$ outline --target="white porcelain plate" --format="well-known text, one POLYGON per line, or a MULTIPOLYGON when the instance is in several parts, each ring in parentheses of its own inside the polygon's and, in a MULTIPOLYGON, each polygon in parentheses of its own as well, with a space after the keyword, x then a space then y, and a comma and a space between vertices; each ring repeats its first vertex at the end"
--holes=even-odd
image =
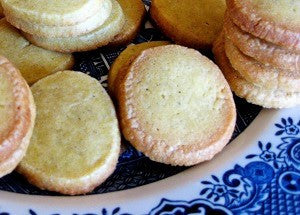
MULTIPOLYGON (((300 214, 300 107, 283 110, 262 110, 257 106, 249 104, 243 99, 235 98, 238 116, 232 142, 225 149, 212 160, 190 168, 174 167, 153 162, 126 143, 124 151, 120 156, 117 168, 113 175, 103 184, 94 190, 90 195, 71 197, 40 190, 26 182, 20 175, 15 172, 0 179, 0 215, 58 215, 62 214, 79 215, 123 215, 128 214, 171 215, 200 214, 300 214)), ((74 69, 87 73, 96 78, 106 87, 107 73, 112 62, 125 47, 117 50, 107 49, 101 49, 91 52, 79 53, 75 55, 77 64, 74 69)), ((144 28, 133 43, 166 39, 154 28, 144 28)))

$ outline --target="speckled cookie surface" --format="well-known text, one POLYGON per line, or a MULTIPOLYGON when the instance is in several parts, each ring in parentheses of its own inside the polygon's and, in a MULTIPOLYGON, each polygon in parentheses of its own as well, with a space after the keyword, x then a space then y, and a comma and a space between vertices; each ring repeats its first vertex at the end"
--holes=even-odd
POLYGON ((152 160, 173 165, 193 165, 206 160, 210 160, 216 154, 221 151, 231 137, 234 128, 236 115, 235 106, 230 88, 221 72, 215 64, 195 50, 176 45, 168 45, 149 49, 142 52, 131 65, 127 74, 120 87, 119 102, 122 130, 125 137, 134 146, 152 160))
POLYGON ((164 34, 180 45, 196 48, 210 48, 214 40, 222 28, 224 12, 226 7, 225 0, 212 0, 208 1, 190 0, 153 0, 150 9, 151 17, 164 34))
POLYGON ((28 181, 42 189, 45 189, 71 195, 86 193, 92 191, 95 187, 103 182, 114 170, 119 156, 120 146, 120 135, 115 110, 111 100, 104 89, 98 81, 85 74, 79 72, 63 71, 47 77, 41 80, 32 86, 33 95, 36 102, 37 110, 37 118, 31 142, 26 155, 19 166, 18 171, 26 177, 28 181))
POLYGON ((230 19, 226 13, 225 17, 224 30, 227 37, 245 54, 265 64, 268 64, 275 67, 283 69, 292 70, 300 70, 300 52, 295 52, 295 50, 289 50, 255 37, 247 32, 243 31, 234 24, 230 19))
POLYGON ((68 26, 51 26, 36 24, 32 23, 29 21, 14 17, 8 14, 6 16, 7 21, 11 23, 12 25, 25 32, 34 35, 42 37, 50 38, 55 37, 53 38, 65 37, 67 38, 77 36, 88 33, 94 30, 102 25, 107 19, 111 13, 112 7, 111 0, 104 0, 99 3, 101 6, 94 16, 90 17, 83 22, 74 25, 68 26))
POLYGON ((119 86, 126 75, 128 69, 133 60, 143 51, 149 48, 166 45, 170 44, 169 42, 165 41, 153 41, 151 42, 147 42, 135 45, 131 45, 126 48, 118 57, 114 62, 110 69, 108 77, 108 87, 110 92, 112 96, 117 97, 117 93, 119 86))
POLYGON ((281 46, 300 51, 300 0, 227 0, 227 5, 230 15, 230 16, 234 23, 244 30, 260 38, 276 44, 281 46))
POLYGON ((3 6, 7 14, 16 18, 25 20, 31 23, 40 24, 44 25, 57 26, 74 25, 78 23, 83 22, 90 17, 96 14, 99 9, 99 3, 103 2, 103 0, 57 0, 53 1, 35 0, 1 0, 3 6))
POLYGON ((26 151, 32 132, 35 116, 35 107, 29 87, 17 69, 4 57, 0 56, 0 128, 0 177, 1 177, 13 171, 13 170, 22 159, 26 151))
POLYGON ((121 6, 123 10, 125 19, 125 23, 122 29, 119 34, 115 36, 115 38, 111 41, 109 45, 114 46, 126 45, 136 37, 143 23, 144 18, 146 14, 146 10, 144 5, 142 1, 140 0, 118 0, 118 1, 121 6))
POLYGON ((300 93, 292 92, 286 92, 279 90, 268 90, 263 87, 256 85, 245 80, 231 65, 226 55, 224 45, 224 38, 222 34, 214 43, 213 51, 215 56, 216 61, 220 67, 227 80, 230 85, 231 89, 235 92, 236 95, 242 98, 245 98, 248 102, 268 108, 286 108, 295 106, 300 104, 300 93))
POLYGON ((236 70, 248 81, 261 86, 267 89, 274 90, 278 90, 276 89, 282 90, 288 92, 300 92, 300 70, 296 71, 291 71, 283 69, 279 69, 271 66, 267 66, 259 62, 252 58, 245 55, 235 47, 233 43, 230 39, 225 39, 225 51, 228 58, 231 63, 232 67, 236 70))
POLYGON ((97 48, 108 44, 121 30, 123 26, 125 21, 123 12, 121 7, 116 0, 111 0, 112 4, 112 11, 110 15, 103 25, 91 32, 80 36, 75 37, 63 38, 45 38, 25 33, 24 32, 24 36, 31 42, 36 45, 46 49, 67 53, 73 52, 93 50, 97 48))
POLYGON ((68 54, 63 54, 42 49, 31 44, 21 35, 19 31, 8 23, 5 19, 0 19, 0 55, 2 55, 9 59, 20 71, 22 75, 29 84, 32 84, 42 78, 53 73, 58 71, 72 68, 74 63, 74 59, 72 55, 68 54))

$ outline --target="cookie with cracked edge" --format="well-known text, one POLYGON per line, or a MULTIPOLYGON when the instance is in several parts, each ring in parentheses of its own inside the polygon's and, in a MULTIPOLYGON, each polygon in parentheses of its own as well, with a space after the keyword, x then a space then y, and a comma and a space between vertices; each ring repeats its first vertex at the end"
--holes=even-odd
POLYGON ((259 105, 266 108, 286 108, 295 106, 300 104, 300 93, 292 92, 286 92, 279 90, 268 90, 263 87, 256 85, 245 80, 231 65, 226 55, 224 45, 224 36, 225 35, 221 34, 214 43, 213 52, 217 63, 221 69, 231 88, 235 93, 238 96, 245 99, 250 103, 254 104, 259 105))
POLYGON ((119 33, 124 25, 125 20, 124 18, 124 14, 120 5, 116 0, 111 0, 112 4, 112 11, 110 15, 103 25, 91 32, 80 36, 67 38, 46 38, 40 37, 23 32, 23 34, 29 41, 38 46, 47 49, 64 53, 70 53, 75 52, 88 51, 93 50, 106 45, 119 33))
POLYGON ((90 192, 97 186, 106 180, 113 172, 116 166, 118 160, 120 148, 120 134, 118 122, 113 104, 105 90, 97 80, 81 72, 67 71, 62 71, 47 77, 37 82, 31 87, 37 108, 37 115, 36 122, 32 137, 31 143, 24 158, 16 170, 25 176, 29 182, 38 187, 44 189, 70 195, 84 194, 90 192))
POLYGON ((126 45, 130 43, 137 35, 143 23, 143 21, 146 15, 146 10, 144 5, 142 1, 140 0, 118 0, 118 2, 121 6, 123 10, 125 19, 125 23, 122 29, 119 34, 117 34, 114 38, 109 44, 111 46, 117 46, 126 45))
POLYGON ((279 69, 271 66, 267 66, 259 62, 252 58, 245 55, 234 45, 232 41, 225 37, 225 51, 228 58, 233 68, 238 71, 243 78, 250 82, 263 87, 270 90, 281 90, 287 92, 300 92, 300 70, 296 71, 291 71, 283 69, 279 69))
POLYGON ((188 166, 212 159, 229 141, 234 129, 236 117, 236 111, 231 90, 222 73, 214 63, 195 50, 176 45, 168 45, 148 49, 142 52, 132 63, 125 78, 120 86, 119 102, 121 125, 124 136, 135 147, 142 152, 152 160, 166 164, 188 166))
POLYGON ((181 45, 198 49, 210 49, 214 40, 221 30, 223 23, 223 18, 226 7, 225 0, 212 0, 208 1, 188 0, 183 1, 181 0, 152 0, 150 11, 151 18, 152 18, 159 29, 168 37, 177 43, 181 45))
POLYGON ((229 13, 231 18, 233 22, 243 30, 252 34, 255 36, 268 41, 275 44, 289 49, 292 51, 294 50, 298 52, 300 51, 300 4, 298 0, 250 0, 226 0, 229 13))
POLYGON ((295 52, 291 50, 286 49, 256 37, 242 30, 233 23, 230 19, 228 14, 225 15, 224 30, 225 34, 239 49, 241 51, 245 54, 261 62, 278 68, 290 70, 300 70, 300 52, 295 52))
POLYGON ((25 154, 30 141, 34 124, 36 113, 35 106, 30 88, 18 70, 4 57, 0 56, 0 119, 1 123, 0 128, 0 177, 1 177, 12 172, 23 158, 25 154))

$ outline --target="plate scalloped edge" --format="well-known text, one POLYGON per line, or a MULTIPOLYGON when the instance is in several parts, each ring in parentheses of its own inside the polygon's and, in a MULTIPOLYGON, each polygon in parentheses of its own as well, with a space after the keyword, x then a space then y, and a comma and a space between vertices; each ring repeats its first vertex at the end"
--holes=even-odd
POLYGON ((250 126, 218 155, 212 161, 203 163, 171 177, 152 184, 128 190, 99 195, 72 197, 31 196, 0 191, 0 215, 19 214, 28 214, 32 215, 43 214, 104 215, 147 214, 162 214, 169 215, 177 213, 184 214, 216 213, 225 214, 278 214, 300 214, 300 106, 292 109, 278 110, 263 110, 250 126))

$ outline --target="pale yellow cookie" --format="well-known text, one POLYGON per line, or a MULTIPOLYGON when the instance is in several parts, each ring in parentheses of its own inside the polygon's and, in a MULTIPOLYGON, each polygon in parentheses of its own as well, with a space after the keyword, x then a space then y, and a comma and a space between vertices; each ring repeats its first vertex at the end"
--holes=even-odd
POLYGON ((33 0, 1 0, 2 5, 5 10, 6 14, 19 19, 26 20, 27 22, 44 25, 56 26, 60 26, 73 25, 83 22, 92 16, 95 15, 101 6, 102 5, 98 3, 104 2, 104 0, 57 0, 53 1, 33 0))
POLYGON ((292 51, 300 51, 300 0, 227 0, 227 7, 231 18, 235 24, 245 31, 250 33, 257 37, 264 39, 275 44, 288 48, 292 51))
POLYGON ((107 19, 111 13, 112 5, 111 0, 104 0, 98 3, 102 5, 101 6, 97 13, 83 22, 70 26, 54 26, 38 25, 19 18, 14 17, 8 14, 6 16, 7 21, 11 23, 12 25, 25 32, 34 35, 41 37, 52 38, 58 38, 63 37, 67 38, 72 37, 79 36, 90 32, 101 26, 107 19))
POLYGON ((58 71, 72 68, 74 63, 74 59, 72 55, 68 54, 63 54, 50 51, 42 49, 31 44, 24 38, 22 36, 17 29, 10 25, 5 19, 0 19, 0 55, 3 55, 9 59, 19 69, 26 81, 30 84, 32 84, 38 80, 46 76, 54 73, 58 71))
POLYGON ((111 0, 112 4, 112 11, 109 17, 102 26, 87 34, 76 37, 64 38, 45 38, 32 35, 25 33, 24 32, 24 36, 31 42, 36 45, 46 49, 67 53, 83 51, 87 51, 96 49, 99 47, 107 45, 121 30, 123 26, 125 21, 123 12, 121 7, 116 0, 111 0))
POLYGON ((169 42, 165 41, 152 41, 150 42, 145 42, 140 44, 132 45, 128 46, 118 57, 114 62, 111 67, 108 76, 108 87, 109 91, 112 96, 117 97, 117 93, 119 86, 121 82, 125 76, 128 69, 133 60, 143 51, 149 48, 166 45, 170 44, 169 42))
POLYGON ((17 170, 27 178, 29 182, 39 187, 39 188, 71 195, 82 194, 89 192, 106 180, 109 175, 113 172, 117 163, 120 149, 120 134, 118 126, 118 122, 113 104, 110 98, 104 89, 98 81, 83 73, 68 71, 63 71, 47 77, 41 80, 32 86, 32 90, 37 108, 37 115, 36 122, 31 142, 26 155, 20 164, 17 170))
POLYGON ((279 68, 289 70, 300 70, 300 53, 296 53, 283 48, 263 40, 255 37, 248 33, 243 31, 239 28, 232 22, 226 13, 225 18, 224 29, 226 37, 228 37, 234 44, 236 46, 245 54, 265 64, 279 68))
POLYGON ((216 37, 222 29, 224 12, 226 8, 225 0, 211 0, 207 1, 191 0, 153 0, 150 9, 151 18, 154 20, 156 24, 163 33, 177 43, 182 45, 199 49, 200 48, 211 48, 212 44, 216 37))
POLYGON ((140 0, 118 0, 118 1, 121 6, 123 10, 125 19, 125 23, 120 33, 114 37, 113 42, 112 40, 108 45, 115 46, 125 45, 131 42, 137 35, 143 23, 144 18, 146 14, 146 10, 144 5, 142 1, 140 0))
POLYGON ((135 147, 142 152, 152 160, 168 164, 190 166, 213 158, 230 140, 235 124, 236 115, 235 106, 230 88, 218 67, 211 61, 195 50, 176 45, 168 45, 149 49, 142 52, 131 65, 127 74, 120 86, 119 101, 121 125, 124 136, 135 147))
POLYGON ((296 71, 292 71, 281 69, 276 68, 271 66, 267 66, 259 62, 252 58, 245 55, 234 46, 233 42, 226 38, 225 41, 225 51, 228 58, 233 68, 239 72, 243 78, 250 82, 261 86, 267 89, 274 90, 279 89, 288 92, 300 92, 300 70, 296 71))
POLYGON ((215 42, 214 45, 213 52, 215 56, 216 61, 222 70, 231 88, 235 93, 238 97, 245 98, 248 102, 268 108, 286 108, 295 106, 300 104, 300 92, 287 92, 279 90, 269 90, 264 87, 251 83, 247 81, 240 75, 238 71, 234 70, 231 65, 225 53, 224 44, 224 38, 222 34, 215 42))
POLYGON ((0 128, 0 178, 3 176, 12 172, 24 156, 26 152, 31 136, 34 124, 35 116, 35 107, 31 92, 29 87, 17 69, 5 58, 0 56, 0 128))

